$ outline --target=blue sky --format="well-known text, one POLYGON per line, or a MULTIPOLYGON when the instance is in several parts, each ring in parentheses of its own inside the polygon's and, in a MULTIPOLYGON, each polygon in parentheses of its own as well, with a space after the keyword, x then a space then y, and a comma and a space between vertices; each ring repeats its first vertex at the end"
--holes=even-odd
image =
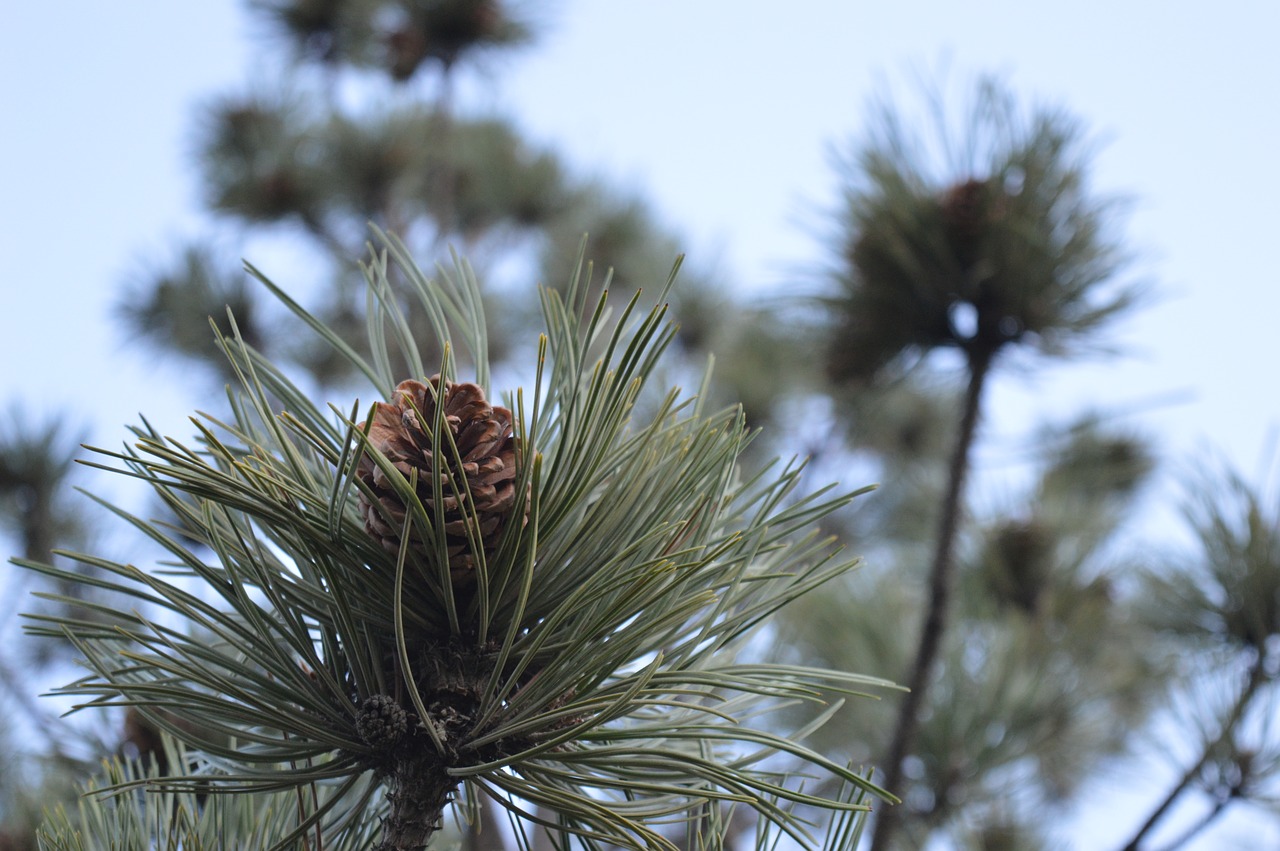
MULTIPOLYGON (((1280 197, 1280 50, 1280 4, 1242 0, 1205 4, 1084 0, 1070 5, 1017 2, 710 2, 551 0, 539 9, 547 28, 536 47, 491 65, 467 96, 481 107, 514 117, 534 138, 562 150, 578 168, 641 190, 672 229, 685 234, 689 258, 753 289, 778 289, 824 259, 818 211, 833 202, 829 149, 855 137, 877 82, 948 62, 958 73, 1001 72, 1017 92, 1067 106, 1106 142, 1097 160, 1096 186, 1135 199, 1128 236, 1141 258, 1137 270, 1156 284, 1159 301, 1118 328, 1123 360, 1050 367, 997 381, 986 452, 995 461, 1043 417, 1094 409, 1140 412, 1129 421, 1157 439, 1172 471, 1218 451, 1256 482, 1277 452, 1280 268, 1273 258, 1280 197)), ((128 346, 110 312, 122 281, 142 265, 167 263, 180 240, 202 232, 198 190, 192 170, 193 118, 199 100, 243 85, 270 63, 253 58, 264 41, 240 3, 143 0, 114 4, 48 0, 7 4, 0 36, 0 197, 4 206, 0 230, 0 401, 21 403, 26 416, 67 412, 100 443, 115 444, 140 410, 182 434, 183 412, 206 406, 181 371, 128 346)))

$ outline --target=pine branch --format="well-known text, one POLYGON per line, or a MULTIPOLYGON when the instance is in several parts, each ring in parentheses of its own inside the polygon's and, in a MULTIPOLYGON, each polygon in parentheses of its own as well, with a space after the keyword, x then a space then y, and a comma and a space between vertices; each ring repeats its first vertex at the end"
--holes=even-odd
MULTIPOLYGON (((928 604, 906 693, 901 700, 894 735, 885 761, 884 787, 896 793, 901 791, 904 760, 913 747, 921 709, 924 705, 935 670, 937 655, 947 628, 954 568, 954 550, 963 504, 964 485, 970 468, 970 456, 980 414, 983 389, 991 367, 991 355, 983 353, 969 360, 969 378, 948 470, 947 487, 942 501, 930 575, 928 604)), ((871 845, 872 851, 889 848, 900 818, 898 806, 882 808, 874 823, 871 845)))
MULTIPOLYGON (((106 624, 50 615, 30 616, 30 633, 69 636, 92 673, 60 690, 89 707, 128 705, 189 745, 216 773, 176 763, 165 789, 241 795, 334 788, 332 804, 301 816, 291 834, 334 831, 368 776, 386 791, 383 848, 421 848, 432 838, 451 799, 473 812, 478 791, 525 820, 527 805, 555 813, 560 833, 633 849, 669 847, 657 825, 709 802, 736 801, 805 847, 817 844, 796 808, 821 808, 836 817, 866 810, 864 799, 825 799, 772 768, 771 757, 873 796, 886 794, 858 772, 807 747, 764 720, 789 705, 889 685, 874 678, 801 666, 738 663, 734 655, 778 608, 854 568, 816 525, 858 495, 799 490, 800 464, 783 465, 741 482, 736 464, 748 435, 739 409, 708 413, 673 389, 644 414, 645 386, 675 334, 661 303, 645 310, 637 294, 612 318, 605 293, 593 305, 581 279, 566 294, 545 293, 547 331, 539 346, 531 408, 518 390, 508 408, 488 402, 487 333, 478 284, 462 262, 455 280, 432 282, 413 266, 398 240, 383 239, 442 343, 440 376, 402 379, 400 363, 423 367, 413 325, 389 284, 386 253, 369 264, 368 358, 271 284, 275 294, 372 383, 384 400, 363 409, 359 403, 324 413, 286 375, 240 337, 233 319, 221 341, 239 385, 229 421, 195 418, 196 440, 182 443, 146 424, 134 430, 135 443, 90 465, 147 483, 181 520, 181 533, 101 503, 171 558, 160 572, 83 553, 66 557, 98 570, 91 583, 134 599, 134 607, 93 605, 106 624), (454 351, 468 354, 478 382, 457 381, 454 351)), ((62 580, 80 576, 73 569, 24 560, 23 566, 62 580)))
MULTIPOLYGON (((1160 802, 1156 806, 1126 844, 1122 846, 1122 851, 1139 851, 1142 840, 1157 826, 1170 809, 1193 784, 1213 758, 1237 733, 1237 729, 1258 691, 1269 679, 1266 673, 1266 655, 1260 648, 1251 661, 1246 674, 1244 685, 1223 722, 1217 735, 1205 743, 1197 760, 1188 768, 1160 802)), ((1220 803, 1209 820, 1216 815, 1226 803, 1220 803)), ((1182 840, 1187 840, 1202 828, 1196 828, 1182 840)), ((1170 847, 1176 848, 1181 842, 1170 847)))

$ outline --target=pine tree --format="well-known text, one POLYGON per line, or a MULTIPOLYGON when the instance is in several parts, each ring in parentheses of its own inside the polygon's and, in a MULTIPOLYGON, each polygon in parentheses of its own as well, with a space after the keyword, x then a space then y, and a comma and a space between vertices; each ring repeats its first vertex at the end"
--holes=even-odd
POLYGON ((1117 279, 1126 259, 1114 232, 1115 202, 1091 196, 1080 126, 1060 111, 1021 112, 1001 85, 980 84, 972 111, 958 120, 938 97, 925 112, 937 119, 934 138, 917 134, 902 103, 879 108, 867 143, 841 165, 845 191, 833 293, 824 299, 826 348, 832 430, 821 451, 829 466, 868 473, 885 484, 841 524, 840 535, 858 542, 876 570, 784 613, 777 656, 837 667, 850 664, 907 684, 915 679, 914 703, 886 701, 874 712, 837 716, 815 735, 819 750, 883 769, 876 778, 904 803, 879 810, 872 847, 920 848, 941 836, 957 848, 1055 848, 1054 816, 1125 756, 1129 767, 1142 758, 1134 749, 1154 729, 1167 731, 1171 717, 1186 731, 1181 744, 1157 746, 1183 755, 1166 795, 1132 827, 1127 848, 1181 847, 1239 802, 1267 806, 1278 768, 1268 717, 1274 692, 1268 652, 1269 547, 1275 512, 1231 474, 1206 475, 1193 487, 1208 496, 1187 516, 1204 554, 1163 553, 1151 559, 1186 566, 1173 575, 1120 548, 1126 518, 1155 462, 1147 442, 1102 414, 1042 428, 1019 453, 1033 477, 1022 493, 987 506, 964 495, 987 372, 1024 350, 1057 357, 1087 349, 1105 323, 1130 307, 1141 293, 1117 279), (1174 808, 1198 797, 1209 806, 1182 836, 1157 831, 1174 808), (927 625, 914 649, 902 628, 923 619, 927 625), (916 571, 931 564, 929 581, 916 571))
MULTIPOLYGON (((623 292, 662 276, 678 248, 641 201, 594 181, 577 179, 554 152, 523 136, 501 116, 477 114, 454 95, 460 78, 536 41, 539 16, 531 4, 493 0, 263 0, 250 6, 278 50, 279 79, 258 78, 250 91, 214 98, 201 110, 197 162, 205 201, 216 225, 209 236, 180 249, 171 267, 157 266, 133 279, 119 305, 129 336, 212 369, 219 384, 234 377, 207 346, 207 316, 222 322, 224 304, 234 307, 245 340, 291 369, 300 369, 321 385, 336 387, 353 378, 348 364, 324 346, 298 343, 227 258, 282 249, 302 253, 318 272, 302 297, 312 313, 357 345, 363 338, 363 288, 353 259, 362 255, 369 222, 399 235, 423 263, 451 265, 450 251, 462 252, 478 272, 500 330, 491 341, 496 362, 510 355, 499 347, 520 329, 536 328, 538 307, 524 281, 559 282, 575 260, 582 233, 592 233, 588 257, 601 269, 614 268, 613 289, 623 292), (251 237, 238 251, 231 243, 236 235, 251 237)), ((704 357, 717 327, 700 305, 710 300, 711 281, 690 268, 673 304, 686 344, 698 338, 697 357, 704 357)))
MULTIPOLYGON (((211 218, 210 231, 130 283, 119 304, 129 335, 199 366, 233 390, 226 413, 199 422, 195 443, 174 444, 144 422, 113 463, 156 487, 159 521, 125 518, 217 593, 210 599, 100 555, 71 560, 50 550, 93 552, 83 514, 62 502, 74 449, 64 427, 32 425, 17 409, 0 445, 0 514, 54 598, 38 602, 39 633, 70 629, 98 670, 71 688, 106 703, 129 701, 125 741, 69 746, 82 731, 59 727, 52 762, 4 761, 0 791, 29 793, 29 777, 85 776, 87 754, 123 749, 93 785, 153 790, 144 796, 89 797, 60 811, 43 829, 44 848, 266 847, 311 822, 296 847, 445 844, 490 848, 519 834, 541 851, 552 838, 704 848, 766 846, 806 818, 830 825, 811 845, 857 847, 864 805, 886 812, 856 767, 878 766, 875 782, 905 799, 879 825, 915 848, 940 833, 960 848, 1049 848, 1048 808, 1070 797, 1156 718, 1184 724, 1176 780, 1116 847, 1178 847, 1242 802, 1266 806, 1280 760, 1268 721, 1274 686, 1271 557, 1276 512, 1233 474, 1214 473, 1192 487, 1208 497, 1189 515, 1204 552, 1168 556, 1179 570, 1138 574, 1113 550, 1123 518, 1152 466, 1146 444, 1104 418, 1048 428, 1035 439, 1028 487, 995 507, 965 497, 990 378, 1025 351, 1068 356, 1131 303, 1107 203, 1091 193, 1079 125, 1059 111, 1020 112, 999 85, 983 89, 971 114, 942 128, 941 164, 899 111, 885 106, 867 144, 846 165, 839 270, 822 334, 795 334, 786 299, 752 311, 694 269, 670 292, 676 331, 628 300, 641 287, 648 302, 680 248, 639 199, 587 180, 500 117, 472 113, 458 83, 477 66, 537 42, 540 20, 533 5, 489 0, 262 0, 251 5, 280 71, 202 108, 197 161, 211 218), (755 716, 757 698, 810 698, 833 681, 787 664, 920 679, 916 710, 894 713, 895 693, 833 710, 799 747, 784 736, 808 716, 755 716), (792 467, 734 480, 728 459, 753 472, 778 443, 800 446, 848 482, 875 468, 884 487, 849 513, 807 490, 792 467), (782 669, 700 655, 794 596, 770 632, 782 669), (729 716, 757 725, 735 732, 793 759, 763 766, 682 747, 724 733, 729 716), (868 552, 881 568, 850 576, 801 532, 819 527, 868 552), (280 272, 290 296, 245 276, 233 258, 284 249, 306 261, 280 272), (325 546, 360 555, 350 604, 330 606, 325 546), (204 626, 188 633, 99 595, 103 584, 204 626), (597 361, 646 376, 647 396, 582 381, 597 361), (369 221, 402 235, 407 245, 360 268, 369 221), (1184 836, 1169 836, 1167 814, 1196 795, 1208 806, 1184 836), (719 354, 715 375, 683 409, 661 388, 699 383, 707 351, 719 354), (612 814, 584 801, 582 780, 630 795, 612 814), (768 431, 748 443, 740 418, 712 412, 731 399, 768 431), (633 422, 597 447, 579 417, 613 428, 628 411, 633 422), (597 272, 568 283, 585 231, 597 272), (746 554, 754 522, 780 522, 800 537, 766 535, 746 554), (604 644, 570 626, 590 619, 617 627, 604 644), (933 562, 936 594, 922 594, 912 565, 933 562), (559 357, 537 378, 538 329, 559 357), (782 781, 805 766, 828 779, 799 789, 782 781), (935 625, 913 649, 902 628, 922 617, 935 625), (620 819, 670 806, 673 825, 620 819), (528 555, 549 550, 565 571, 540 571, 528 555), (136 668, 118 666, 117 647, 134 636, 136 668), (568 310, 598 304, 608 289, 609 319, 568 310), (501 391, 538 387, 541 407, 501 391), (634 579, 639 603, 608 583, 634 579), (435 805, 459 816, 436 831, 435 805), (448 271, 421 276, 409 256, 448 271), (906 759, 891 757, 895 720, 906 759), (639 461, 672 475, 637 476, 639 461), (648 751, 676 731, 681 746, 648 751), (522 808, 506 832, 502 806, 522 808), (810 416, 829 401, 836 421, 810 416), (789 585, 782 567, 806 564, 789 585)), ((49 721, 21 686, 16 655, 4 657, 6 703, 49 721)), ((6 796, 0 847, 26 847, 13 826, 22 802, 6 796)), ((835 678, 856 690, 885 683, 835 678)))
MULTIPOLYGON (((936 144, 905 124, 896 106, 884 106, 866 142, 845 165, 845 204, 836 293, 827 303, 831 311, 829 373, 834 382, 854 387, 890 384, 930 363, 930 354, 943 349, 957 354, 964 378, 934 523, 923 617, 911 662, 892 668, 909 689, 900 702, 893 735, 884 754, 877 755, 886 788, 905 792, 906 761, 915 755, 939 669, 955 671, 955 662, 942 656, 957 615, 957 574, 967 481, 987 383, 994 369, 1015 350, 1034 350, 1050 356, 1066 355, 1132 304, 1136 291, 1117 282, 1125 258, 1108 228, 1114 204, 1090 193, 1079 123, 1059 111, 1040 109, 1024 115, 1012 95, 993 80, 978 85, 968 112, 957 121, 947 109, 937 109, 936 144), (940 148, 957 161, 937 163, 928 158, 940 148), (961 138, 953 141, 954 122, 960 125, 961 138)), ((1024 572, 1055 543, 1030 517, 993 531, 995 550, 1024 548, 1013 560, 1024 572)), ((1006 594, 1032 612, 1039 605, 1036 575, 1004 576, 1006 594)), ((887 808, 876 819, 872 849, 890 848, 902 808, 887 808)), ((927 812, 949 793, 948 780, 920 805, 927 812)), ((979 730, 955 730, 956 747, 979 730)))

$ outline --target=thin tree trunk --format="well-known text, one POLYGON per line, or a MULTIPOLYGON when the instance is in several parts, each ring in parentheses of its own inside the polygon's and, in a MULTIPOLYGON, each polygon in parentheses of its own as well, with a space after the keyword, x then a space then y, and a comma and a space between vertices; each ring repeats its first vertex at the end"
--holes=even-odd
MULTIPOLYGON (((994 353, 977 353, 969 357, 969 376, 956 440, 949 463, 947 487, 942 503, 930 574, 928 606, 920 635, 915 659, 908 684, 910 690, 903 696, 892 741, 883 765, 885 773, 880 785, 895 795, 901 790, 904 760, 914 746, 919 717, 934 670, 939 649, 946 629, 953 580, 954 546, 962 508, 964 487, 970 465, 970 455, 981 407, 982 395, 994 353)), ((875 820, 870 851, 882 851, 891 847, 891 840, 900 820, 902 805, 882 807, 875 820)))
POLYGON ((1256 692, 1265 680, 1265 656, 1260 650, 1250 665, 1246 684, 1217 736, 1205 745, 1198 760, 1188 769, 1124 847, 1122 851, 1138 851, 1139 844, 1159 822, 1170 808, 1191 785, 1212 757, 1215 750, 1231 736, 1256 692))

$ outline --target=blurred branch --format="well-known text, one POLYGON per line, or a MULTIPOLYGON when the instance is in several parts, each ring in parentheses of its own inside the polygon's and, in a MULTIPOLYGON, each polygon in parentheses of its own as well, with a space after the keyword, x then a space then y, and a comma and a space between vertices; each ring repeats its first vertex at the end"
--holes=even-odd
MULTIPOLYGON (((1156 826, 1171 808, 1192 785, 1223 747, 1229 744, 1246 712, 1261 686, 1271 680, 1266 669, 1267 655, 1259 651, 1249 665, 1244 684, 1239 695, 1225 718, 1217 735, 1205 743, 1198 758, 1183 774, 1122 849, 1126 851, 1138 851, 1142 841, 1156 826)), ((1198 829, 1189 833, 1179 842, 1170 847, 1175 848, 1195 834, 1198 829)), ((1229 801, 1218 801, 1217 810, 1224 808, 1229 801)), ((1205 825, 1218 815, 1215 811, 1205 825)))
MULTIPOLYGON (((943 497, 930 573, 928 603, 906 694, 901 700, 894 735, 884 761, 886 789, 900 791, 905 759, 913 747, 921 710, 946 628, 953 580, 954 547, 963 500, 964 485, 970 468, 970 452, 974 441, 984 386, 991 367, 990 357, 975 356, 969 363, 969 382, 962 404, 962 412, 947 475, 947 489, 943 497)), ((872 832, 872 849, 888 848, 902 811, 897 807, 881 808, 872 832)))

